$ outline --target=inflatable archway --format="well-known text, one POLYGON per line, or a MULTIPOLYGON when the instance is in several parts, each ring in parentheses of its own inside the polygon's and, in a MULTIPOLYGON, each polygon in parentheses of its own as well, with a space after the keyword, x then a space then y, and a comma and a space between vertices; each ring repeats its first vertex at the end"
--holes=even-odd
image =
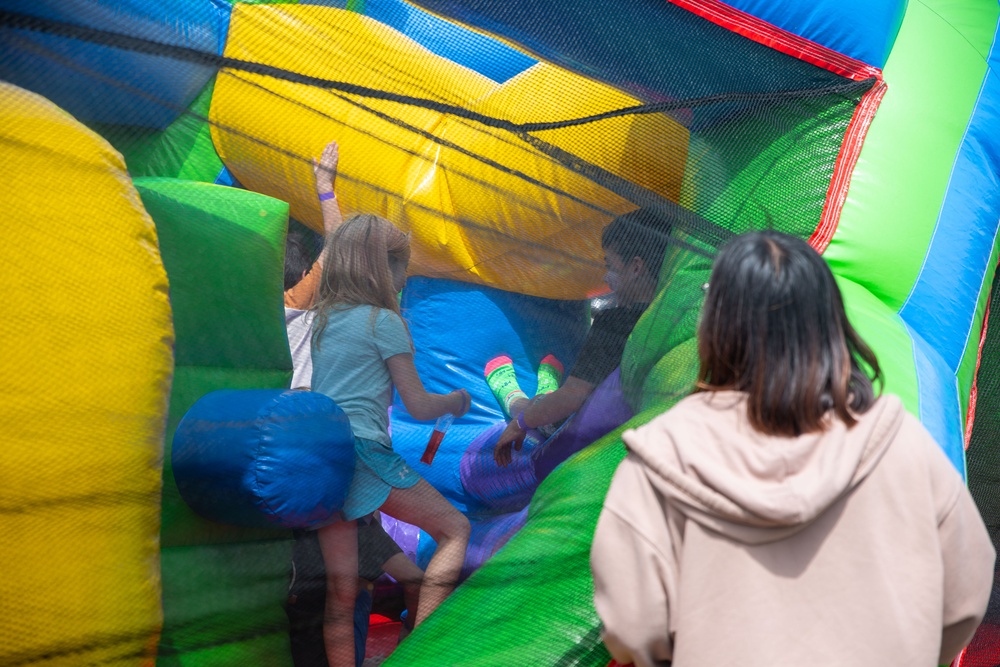
MULTIPOLYGON (((510 353, 528 390, 537 359, 552 349, 571 360, 587 323, 587 300, 602 293, 600 229, 614 216, 642 205, 679 220, 662 272, 659 295, 633 333, 618 378, 635 425, 665 409, 690 389, 699 298, 713 252, 730 234, 770 226, 808 238, 835 270, 854 322, 885 366, 887 385, 926 425, 961 471, 988 289, 996 268, 1000 191, 996 2, 904 3, 679 0, 636 4, 618 13, 599 3, 448 0, 233 4, 222 0, 21 3, 0 0, 0 70, 5 160, 21 176, 0 198, 19 225, 5 225, 4 294, 18 295, 26 271, 71 276, 78 290, 45 279, 13 309, 37 314, 37 325, 11 320, 1 337, 3 377, 44 377, 46 382, 12 382, 6 422, 19 425, 18 446, 5 450, 5 535, 1 554, 15 576, 0 582, 4 618, 23 618, 16 641, 0 641, 0 662, 74 664, 81 654, 126 663, 233 665, 250 660, 289 665, 280 606, 287 563, 287 533, 231 527, 201 519, 182 503, 163 446, 188 408, 213 389, 285 387, 291 367, 278 304, 283 240, 289 216, 318 229, 309 161, 331 137, 341 142, 340 199, 345 212, 378 211, 412 233, 415 260, 404 296, 421 373, 430 388, 473 387, 475 409, 451 431, 429 479, 453 502, 484 522, 479 533, 510 539, 386 664, 605 664, 589 590, 588 545, 607 483, 623 453, 617 428, 549 473, 525 508, 490 514, 461 482, 461 459, 467 445, 501 417, 481 378, 483 362, 499 351, 510 353), (109 510, 127 512, 128 520, 88 516, 91 504, 38 498, 39 489, 61 488, 68 470, 99 471, 109 510), (50 542, 65 534, 49 514, 57 505, 67 525, 113 524, 68 544, 113 581, 47 555, 50 542), (53 331, 53 322, 66 323, 65 337, 27 336, 25 331, 53 331), (88 622, 56 627, 44 621, 53 615, 88 622), (59 577, 91 582, 67 593, 59 577), (29 371, 23 363, 36 357, 53 364, 29 371), (27 584, 47 594, 28 604, 27 584), (82 420, 70 403, 102 418, 82 420), (114 395, 114 412, 93 404, 114 395)), ((418 459, 430 429, 394 406, 393 439, 406 458, 418 459)), ((89 478, 72 498, 92 496, 89 478)))

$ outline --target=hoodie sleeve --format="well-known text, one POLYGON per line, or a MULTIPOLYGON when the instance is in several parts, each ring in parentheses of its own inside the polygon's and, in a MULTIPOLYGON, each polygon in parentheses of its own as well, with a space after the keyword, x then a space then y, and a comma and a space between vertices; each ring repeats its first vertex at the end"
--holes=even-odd
POLYGON ((621 664, 634 663, 640 667, 669 666, 672 654, 668 603, 673 585, 673 564, 663 555, 672 553, 671 545, 658 543, 669 533, 656 495, 645 475, 641 463, 630 454, 619 467, 614 477, 597 525, 591 552, 591 565, 594 582, 595 608, 603 623, 603 639, 613 657, 621 664), (663 524, 662 531, 653 536, 647 534, 640 524, 656 520, 663 524), (639 526, 629 518, 640 518, 639 526))
POLYGON ((939 664, 949 664, 971 640, 985 613, 994 580, 995 550, 979 512, 961 477, 930 436, 932 485, 938 510, 938 522, 943 568, 943 623, 941 649, 939 664))

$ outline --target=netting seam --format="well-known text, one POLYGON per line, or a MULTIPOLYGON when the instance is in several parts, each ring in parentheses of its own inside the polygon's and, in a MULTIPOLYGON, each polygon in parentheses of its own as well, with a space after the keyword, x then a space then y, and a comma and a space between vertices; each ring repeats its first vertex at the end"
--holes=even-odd
POLYGON ((731 92, 694 98, 636 105, 579 118, 548 122, 517 123, 430 99, 400 94, 336 80, 312 76, 261 63, 214 54, 187 47, 134 37, 120 33, 0 10, 0 24, 9 28, 35 31, 79 40, 119 49, 180 60, 221 69, 228 68, 319 88, 331 88, 345 93, 424 108, 474 120, 484 125, 505 129, 511 132, 535 132, 582 125, 623 116, 652 114, 731 102, 772 102, 815 98, 830 95, 850 96, 871 88, 876 82, 874 78, 812 88, 759 92, 731 92))
MULTIPOLYGON (((570 170, 583 176, 635 205, 651 209, 676 221, 678 227, 687 231, 696 238, 712 245, 720 245, 734 234, 728 230, 715 224, 656 193, 584 160, 524 131, 515 129, 511 133, 570 170)), ((145 91, 82 68, 57 54, 43 54, 103 82, 129 91, 156 104, 179 110, 184 113, 200 119, 213 126, 294 158, 309 161, 302 157, 231 127, 226 127, 196 113, 159 99, 145 91)), ((498 230, 463 219, 454 218, 455 222, 466 228, 532 245, 546 252, 576 260, 576 255, 541 244, 523 241, 498 230)), ((475 158, 541 187, 546 186, 524 174, 497 164, 487 158, 472 154, 475 158)), ((676 244, 698 254, 709 256, 709 252, 677 239, 676 244)), ((432 134, 410 127, 437 143, 457 148, 432 134)), ((196 50, 148 42, 153 45, 171 49, 182 49, 202 56, 209 55, 196 50)), ((398 124, 403 122, 354 102, 366 110, 398 124)), ((578 202, 583 201, 571 194, 547 187, 555 192, 578 202)), ((11 16, 22 16, 0 11, 0 24, 11 16)), ((147 41, 108 32, 129 41, 143 43, 147 41)), ((293 72, 271 68, 295 76, 303 76, 293 72)), ((74 30, 80 27, 69 24, 59 24, 74 30)), ((462 267, 458 272, 470 271, 473 267, 462 267)), ((610 217, 611 213, 590 205, 610 217)), ((858 84, 852 82, 847 85, 855 89, 858 84)), ((312 110, 322 114, 319 109, 312 110)), ((483 261, 497 258, 489 257, 483 261)))
MULTIPOLYGON (((155 97, 147 92, 100 74, 58 54, 41 50, 34 45, 24 45, 38 55, 49 58, 65 66, 101 82, 118 88, 154 103, 196 119, 225 132, 292 159, 301 161, 311 165, 311 159, 230 126, 212 120, 208 117, 176 104, 170 103, 155 97)), ((490 235, 495 238, 516 242, 521 246, 544 251, 555 256, 578 261, 582 261, 577 255, 530 240, 518 238, 497 229, 457 216, 433 209, 411 200, 407 205, 437 215, 464 228, 490 235)), ((380 194, 388 196, 398 196, 396 193, 359 179, 340 173, 338 179, 358 184, 372 189, 380 194)), ((441 272, 442 275, 466 273, 472 267, 461 267, 449 272, 441 272)), ((592 205, 595 210, 613 218, 613 213, 592 205)), ((320 110, 308 107, 317 114, 331 118, 320 110)), ((604 266, 599 262, 587 261, 595 267, 604 266)), ((37 150, 37 146, 25 143, 25 147, 30 147, 37 150)), ((414 156, 420 156, 412 151, 406 151, 414 156)), ((558 194, 562 193, 556 189, 551 189, 558 194)), ((519 172, 514 171, 513 175, 517 176, 519 172)), ((472 155, 479 160, 481 156, 472 155)), ((258 85, 248 81, 249 85, 258 85)), ((686 245, 678 241, 678 245, 686 245)))
MULTIPOLYGON (((235 69, 319 87, 356 89, 361 96, 385 98, 389 96, 423 103, 426 108, 443 107, 457 111, 461 116, 470 117, 463 109, 419 98, 409 98, 368 88, 308 76, 270 66, 218 56, 186 47, 170 45, 97 29, 0 11, 0 24, 102 43, 117 48, 129 48, 142 52, 207 63, 221 63, 225 69, 235 69), (363 95, 364 90, 376 95, 363 95)), ((731 237, 732 233, 652 191, 633 183, 530 134, 520 125, 499 119, 491 119, 520 139, 564 166, 636 205, 648 208, 675 219, 679 227, 685 229, 695 237, 714 245, 719 245, 731 237)), ((92 76, 118 87, 131 90, 136 94, 157 104, 177 107, 157 99, 146 92, 91 72, 92 76)), ((817 90, 817 94, 830 94, 832 89, 842 92, 857 88, 858 84, 850 83, 817 90)), ((508 238, 507 234, 460 219, 461 225, 508 238)), ((205 121, 222 129, 246 137, 246 133, 230 128, 224 128, 206 118, 205 121)), ((685 243, 689 250, 703 255, 707 251, 685 243)), ((565 254, 555 249, 538 244, 543 249, 554 254, 565 254)), ((527 176, 499 165, 505 171, 523 178, 527 176)), ((288 155, 303 159, 275 146, 268 147, 288 155)), ((262 146, 266 143, 255 137, 248 137, 262 146)), ((443 143, 439 138, 429 135, 436 143, 443 143)), ((567 193, 560 193, 574 200, 579 199, 567 193)), ((185 109, 181 112, 201 116, 185 109)), ((56 60, 66 60, 55 55, 56 60)), ((482 161, 487 158, 474 156, 482 161)))
MULTIPOLYGON (((424 98, 401 95, 362 86, 310 76, 268 65, 226 57, 183 46, 166 44, 100 29, 10 12, 0 11, 0 24, 19 29, 44 32, 104 45, 260 75, 359 96, 418 106, 479 122, 486 126, 507 130, 543 154, 628 201, 672 218, 696 238, 714 246, 723 245, 734 233, 713 223, 662 196, 530 134, 530 132, 575 126, 621 116, 647 114, 727 102, 802 100, 832 95, 850 96, 862 92, 862 100, 879 82, 873 78, 810 89, 776 91, 761 93, 723 93, 700 98, 634 106, 576 119, 543 123, 515 123, 424 98)), ((352 102, 368 111, 397 123, 403 122, 373 110, 358 102, 352 102)), ((526 176, 499 165, 491 165, 522 178, 526 176)), ((444 146, 444 141, 427 132, 430 139, 444 146)), ((689 250, 705 254, 700 248, 690 245, 689 250)), ((576 197, 561 192, 575 201, 576 197)), ((480 160, 488 160, 481 156, 473 156, 480 160)), ((152 96, 138 91, 147 98, 152 96)))

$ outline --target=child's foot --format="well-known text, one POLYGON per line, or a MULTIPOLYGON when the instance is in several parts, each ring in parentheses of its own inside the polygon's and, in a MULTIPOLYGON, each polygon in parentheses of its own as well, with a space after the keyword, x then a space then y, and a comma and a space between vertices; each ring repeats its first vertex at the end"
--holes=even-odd
POLYGON ((526 394, 519 388, 512 359, 504 354, 489 361, 484 370, 487 383, 499 404, 503 409, 507 417, 511 417, 511 405, 518 400, 527 400, 526 394))
POLYGON ((564 370, 562 363, 552 354, 547 354, 541 361, 538 370, 538 382, 536 395, 540 395, 552 392, 558 389, 562 379, 564 370))

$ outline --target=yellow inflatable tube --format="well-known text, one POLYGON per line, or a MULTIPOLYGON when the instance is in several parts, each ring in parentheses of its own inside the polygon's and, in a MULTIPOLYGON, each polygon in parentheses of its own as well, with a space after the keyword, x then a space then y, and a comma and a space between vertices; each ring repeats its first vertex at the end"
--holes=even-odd
MULTIPOLYGON (((508 130, 489 127, 474 120, 407 103, 344 93, 236 70, 223 70, 218 77, 211 110, 213 139, 224 162, 246 187, 291 202, 291 215, 318 229, 321 225, 309 161, 331 137, 341 142, 340 201, 345 212, 379 212, 413 235, 413 274, 464 280, 547 298, 580 298, 601 288, 603 264, 599 241, 601 226, 634 206, 508 130)), ((541 62, 502 85, 435 54, 371 18, 329 7, 235 4, 225 55, 316 77, 449 104, 514 123, 566 120, 635 105, 638 101, 610 87, 541 62)), ((583 125, 535 132, 530 137, 676 201, 679 196, 689 132, 665 115, 621 117, 583 125)))
POLYGON ((0 227, 0 285, 6 313, 0 324, 0 375, 3 379, 0 419, 5 432, 0 455, 0 665, 151 665, 161 622, 158 547, 163 431, 172 370, 172 328, 166 276, 160 260, 155 229, 127 175, 121 156, 106 142, 44 98, 0 82, 0 162, 7 167, 0 203, 7 220, 0 227))

